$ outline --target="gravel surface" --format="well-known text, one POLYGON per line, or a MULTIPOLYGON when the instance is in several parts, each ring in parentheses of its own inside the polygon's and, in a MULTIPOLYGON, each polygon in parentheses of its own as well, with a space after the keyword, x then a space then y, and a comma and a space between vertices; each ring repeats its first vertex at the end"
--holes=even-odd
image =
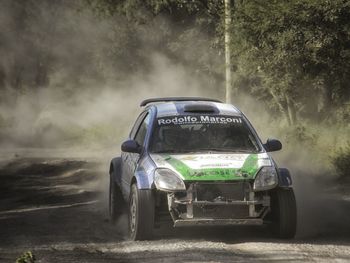
POLYGON ((154 240, 134 242, 128 241, 126 237, 126 216, 122 217, 115 227, 108 222, 107 209, 108 164, 93 159, 35 158, 15 157, 0 162, 0 262, 13 262, 26 251, 32 251, 38 262, 234 262, 300 262, 350 262, 350 210, 349 199, 336 192, 331 194, 320 188, 320 195, 308 195, 308 190, 303 191, 296 189, 298 204, 299 221, 297 238, 291 240, 279 240, 271 238, 265 229, 248 227, 212 228, 184 228, 174 229, 168 225, 157 230, 154 240))

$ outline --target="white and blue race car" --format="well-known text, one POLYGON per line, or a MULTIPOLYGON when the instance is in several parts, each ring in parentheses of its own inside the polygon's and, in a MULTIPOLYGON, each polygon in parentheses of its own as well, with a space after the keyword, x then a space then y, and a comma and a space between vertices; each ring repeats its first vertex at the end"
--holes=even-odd
POLYGON ((268 152, 280 150, 283 146, 278 140, 270 139, 263 144, 245 115, 233 105, 225 104, 213 99, 186 97, 162 98, 145 100, 141 104, 143 108, 132 129, 127 140, 121 145, 122 155, 111 160, 110 169, 110 183, 109 206, 111 221, 115 222, 125 209, 128 211, 129 233, 132 240, 151 239, 154 228, 167 220, 177 227, 185 226, 232 225, 267 225, 275 235, 281 238, 293 238, 296 231, 296 203, 289 171, 285 168, 279 168, 268 152))

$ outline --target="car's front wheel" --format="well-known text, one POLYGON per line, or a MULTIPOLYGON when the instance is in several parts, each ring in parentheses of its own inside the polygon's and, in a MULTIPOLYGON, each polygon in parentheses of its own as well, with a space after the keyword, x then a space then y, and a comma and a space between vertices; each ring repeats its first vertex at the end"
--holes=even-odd
POLYGON ((132 184, 131 188, 129 204, 129 233, 131 240, 144 240, 149 239, 153 236, 154 220, 154 213, 155 205, 154 196, 151 190, 147 189, 143 190, 138 189, 136 184, 132 184))
POLYGON ((296 202, 294 192, 292 188, 277 188, 271 192, 271 229, 274 235, 280 238, 289 239, 294 237, 296 233, 297 217, 297 213, 296 202))

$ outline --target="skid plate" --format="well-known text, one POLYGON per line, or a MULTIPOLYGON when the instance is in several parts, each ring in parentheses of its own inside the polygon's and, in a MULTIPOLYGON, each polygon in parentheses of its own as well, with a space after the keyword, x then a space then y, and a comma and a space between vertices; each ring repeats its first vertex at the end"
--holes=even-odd
POLYGON ((209 219, 201 218, 199 219, 186 219, 176 220, 174 223, 174 227, 191 226, 216 226, 235 225, 263 225, 263 220, 259 218, 249 219, 215 219, 207 218, 209 219))

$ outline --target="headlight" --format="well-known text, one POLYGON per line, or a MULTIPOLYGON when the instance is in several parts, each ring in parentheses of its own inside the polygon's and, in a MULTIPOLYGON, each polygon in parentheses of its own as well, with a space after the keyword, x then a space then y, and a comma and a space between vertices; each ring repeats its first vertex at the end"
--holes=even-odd
POLYGON ((157 189, 170 192, 175 191, 185 191, 186 189, 185 185, 182 179, 178 177, 178 175, 174 172, 169 169, 163 168, 159 169, 155 169, 155 175, 154 182, 157 188, 157 189))
POLYGON ((256 177, 254 182, 253 189, 257 191, 266 190, 270 189, 276 186, 277 184, 277 173, 275 167, 271 166, 262 167, 256 177))

